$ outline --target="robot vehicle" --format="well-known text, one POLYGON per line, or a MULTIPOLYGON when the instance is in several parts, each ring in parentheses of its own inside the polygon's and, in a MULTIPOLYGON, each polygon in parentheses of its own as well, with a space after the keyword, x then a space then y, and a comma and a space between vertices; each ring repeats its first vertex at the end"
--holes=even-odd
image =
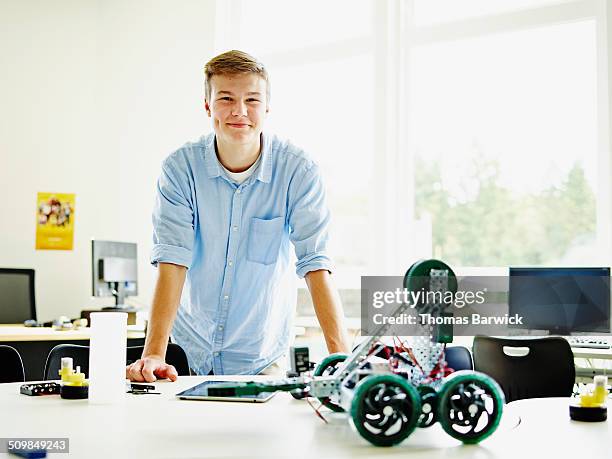
MULTIPOLYGON (((502 415, 504 396, 500 387, 491 377, 475 371, 467 370, 454 371, 447 366, 445 359, 445 345, 452 340, 452 333, 442 333, 435 326, 425 325, 421 336, 412 338, 411 347, 397 337, 393 338, 394 346, 387 346, 379 341, 391 327, 385 323, 350 354, 332 354, 325 358, 316 368, 312 377, 302 375, 276 381, 258 382, 224 383, 209 388, 209 395, 254 395, 262 392, 289 391, 295 398, 316 397, 327 407, 336 412, 346 412, 358 432, 364 439, 377 446, 391 446, 402 442, 417 428, 427 428, 438 422, 447 434, 467 444, 478 443, 496 430, 502 415)), ((449 266, 438 260, 423 260, 412 265, 404 277, 404 286, 408 291, 457 292, 457 279, 449 266)), ((422 302, 414 305, 419 313, 426 312, 434 316, 448 313, 446 304, 422 302)), ((404 303, 395 312, 396 317, 411 305, 404 303)))

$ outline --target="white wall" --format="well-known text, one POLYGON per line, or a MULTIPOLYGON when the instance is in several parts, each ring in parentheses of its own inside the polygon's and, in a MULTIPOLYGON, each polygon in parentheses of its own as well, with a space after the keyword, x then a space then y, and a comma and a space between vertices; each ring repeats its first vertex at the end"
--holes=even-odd
POLYGON ((105 2, 103 48, 105 67, 103 77, 108 81, 106 97, 110 106, 108 121, 113 124, 112 148, 120 157, 119 178, 120 195, 119 222, 122 240, 139 242, 139 297, 146 304, 150 303, 156 271, 149 264, 151 245, 151 216, 156 180, 160 171, 161 160, 187 141, 197 139, 211 128, 203 108, 203 65, 213 54, 214 21, 215 15, 214 0, 173 2, 117 1, 105 2))
POLYGON ((133 241, 139 244, 140 299, 146 304, 151 299, 155 271, 148 265, 151 234, 150 216, 155 183, 161 160, 175 148, 209 130, 209 124, 201 109, 202 66, 213 51, 214 0, 181 2, 65 0, 50 2, 29 0, 21 2, 2 0, 0 4, 0 62, 2 74, 0 93, 0 191, 4 203, 0 226, 0 267, 34 267, 37 275, 37 305, 40 320, 48 320, 62 314, 76 317, 84 306, 101 303, 90 298, 90 263, 89 242, 91 238, 133 241), (38 191, 77 193, 74 251, 34 251, 36 195, 38 191))

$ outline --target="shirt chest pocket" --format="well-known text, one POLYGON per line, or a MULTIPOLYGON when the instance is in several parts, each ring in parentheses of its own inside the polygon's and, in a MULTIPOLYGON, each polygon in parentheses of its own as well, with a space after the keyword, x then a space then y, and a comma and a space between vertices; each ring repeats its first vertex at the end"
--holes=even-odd
POLYGON ((247 257, 249 261, 268 265, 276 262, 278 256, 284 228, 284 217, 278 217, 276 218, 268 219, 252 218, 250 223, 248 247, 247 250, 247 257))

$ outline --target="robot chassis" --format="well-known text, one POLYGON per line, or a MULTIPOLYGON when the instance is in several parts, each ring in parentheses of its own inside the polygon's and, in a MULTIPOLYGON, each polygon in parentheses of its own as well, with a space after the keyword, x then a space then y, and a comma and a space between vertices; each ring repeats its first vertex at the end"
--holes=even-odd
MULTIPOLYGON (((402 442, 417 428, 427 428, 439 421, 445 433, 465 443, 478 443, 496 430, 501 418, 505 397, 498 384, 490 376, 470 370, 453 371, 447 367, 444 357, 445 343, 452 341, 452 336, 441 336, 434 326, 423 325, 423 336, 413 338, 412 346, 408 347, 400 340, 400 345, 386 346, 378 341, 392 327, 385 323, 350 354, 331 354, 316 367, 313 377, 301 376, 274 381, 260 382, 226 383, 209 388, 209 395, 253 395, 264 392, 289 391, 295 398, 316 397, 326 406, 335 412, 346 412, 361 436, 375 446, 391 446, 402 442)), ((412 265, 404 277, 404 287, 410 291, 456 292, 457 280, 451 268, 440 260, 423 260, 412 265)), ((421 302, 415 305, 418 313, 428 313, 435 317, 444 314, 445 304, 421 302)), ((409 304, 402 304, 395 312, 396 317, 408 308, 409 304)))

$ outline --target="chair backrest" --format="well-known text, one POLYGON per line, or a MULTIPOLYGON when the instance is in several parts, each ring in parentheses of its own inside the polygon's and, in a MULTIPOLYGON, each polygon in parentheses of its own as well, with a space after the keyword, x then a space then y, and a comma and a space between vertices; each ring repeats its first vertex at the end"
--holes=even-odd
POLYGON ((84 373, 87 379, 89 376, 89 346, 69 344, 59 344, 52 348, 47 357, 44 373, 44 380, 55 380, 60 379, 59 372, 61 368, 61 359, 65 357, 71 357, 73 360, 73 367, 76 371, 76 367, 79 366, 82 373, 84 373))
MULTIPOLYGON (((59 379, 59 371, 61 367, 61 358, 66 357, 73 357, 73 367, 81 366, 81 372, 85 373, 87 379, 89 376, 89 346, 76 345, 70 344, 61 344, 54 347, 50 352, 47 358, 44 374, 45 380, 54 380, 59 379)), ((188 360, 184 351, 179 345, 172 343, 168 343, 166 355, 166 362, 176 367, 179 376, 186 376, 190 375, 188 360)), ((126 351, 126 364, 130 364, 140 358, 145 346, 129 346, 126 351)))
POLYGON ((477 336, 474 340, 473 352, 475 370, 487 374, 497 381, 503 389, 507 403, 516 400, 530 398, 571 396, 575 380, 575 370, 573 356, 569 343, 562 337, 550 337, 530 339, 509 339, 477 336))
POLYGON ((0 383, 23 382, 25 381, 25 374, 22 360, 18 351, 13 347, 5 345, 0 345, 0 383))
POLYGON ((471 352, 464 346, 453 346, 445 348, 445 358, 448 367, 456 371, 463 370, 473 370, 474 368, 471 352))

